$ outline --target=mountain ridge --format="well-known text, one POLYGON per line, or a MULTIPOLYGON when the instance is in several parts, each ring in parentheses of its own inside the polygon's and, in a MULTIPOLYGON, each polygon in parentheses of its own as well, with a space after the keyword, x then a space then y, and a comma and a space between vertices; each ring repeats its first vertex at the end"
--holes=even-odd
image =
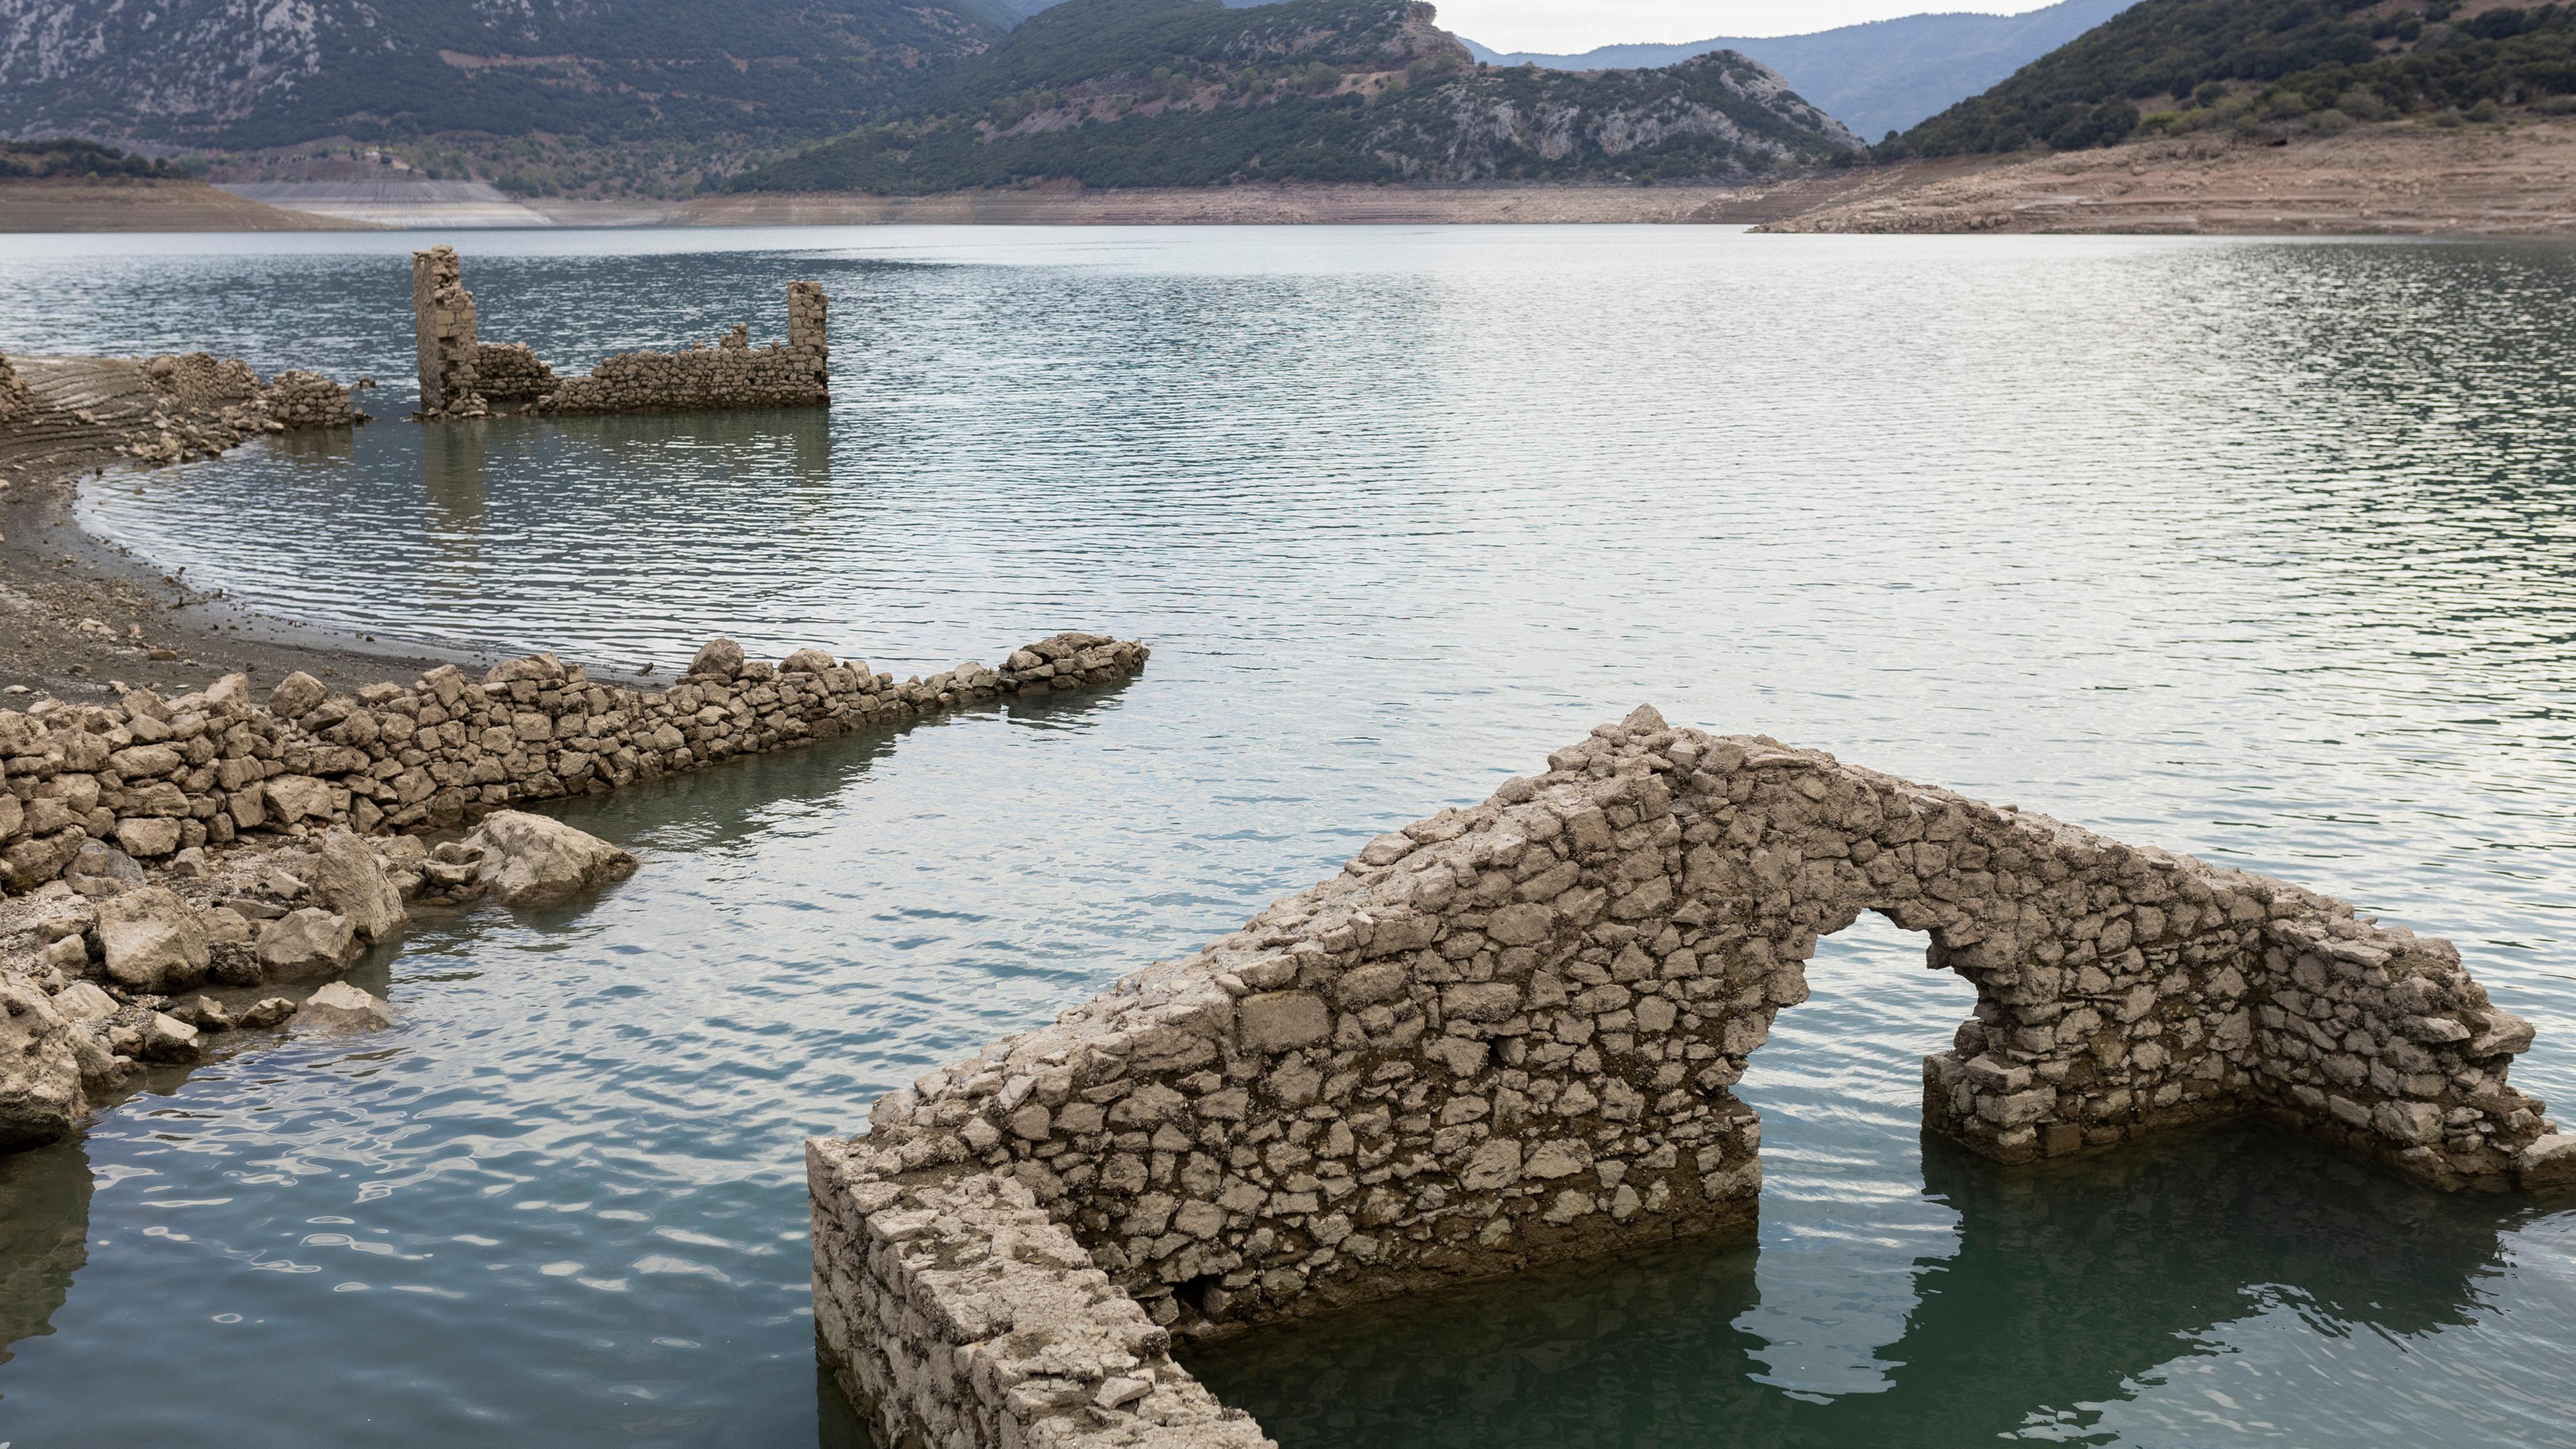
POLYGON ((1666 66, 1709 50, 1733 50, 1778 71, 1797 93, 1866 138, 1903 130, 2010 77, 2016 70, 2111 18, 2135 0, 2061 0, 2057 4, 2011 16, 1966 12, 1930 12, 1788 36, 1715 38, 1674 44, 1630 43, 1601 46, 1582 53, 1499 52, 1467 40, 1471 53, 1487 64, 1573 70, 1666 66))

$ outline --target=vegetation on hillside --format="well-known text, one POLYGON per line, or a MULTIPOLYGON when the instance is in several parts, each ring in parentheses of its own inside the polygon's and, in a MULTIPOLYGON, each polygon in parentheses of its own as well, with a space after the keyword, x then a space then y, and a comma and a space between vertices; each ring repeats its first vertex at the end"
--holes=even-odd
POLYGON ((2116 143, 2142 130, 2176 132, 2222 125, 2326 130, 2413 113, 2488 118, 2503 108, 2576 95, 2576 5, 2558 3, 2464 14, 2449 0, 2414 9, 2374 0, 2141 0, 2138 4, 1979 96, 1960 103, 1876 148, 1881 157, 2011 151, 2034 145, 2064 150, 2116 143))
POLYGON ((161 179, 184 178, 190 174, 185 168, 168 161, 129 154, 120 149, 77 140, 52 140, 32 142, 0 142, 0 178, 114 178, 161 179))
POLYGON ((527 0, 507 5, 465 5, 443 0, 312 0, 282 29, 230 0, 168 0, 142 7, 115 0, 61 0, 44 27, 0 32, 0 133, 121 135, 232 153, 356 144, 385 148, 432 175, 497 177, 532 190, 686 193, 706 179, 846 132, 909 96, 933 65, 981 50, 1004 33, 981 0, 527 0))
POLYGON ((1064 178, 1095 186, 1194 186, 1253 180, 1734 179, 1851 156, 1855 140, 1762 67, 1726 52, 1667 68, 1589 74, 1477 67, 1456 40, 1433 26, 1431 7, 1399 0, 1303 0, 1233 11, 1214 0, 1071 0, 1034 17, 987 53, 951 67, 904 115, 731 181, 731 190, 847 190, 913 194, 1064 178))

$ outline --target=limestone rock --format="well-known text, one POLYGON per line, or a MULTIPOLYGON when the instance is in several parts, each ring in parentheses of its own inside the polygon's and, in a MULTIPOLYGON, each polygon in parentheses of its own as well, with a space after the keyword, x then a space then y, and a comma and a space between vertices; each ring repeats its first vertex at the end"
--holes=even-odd
POLYGON ((95 898, 107 897, 144 884, 145 874, 138 862, 121 849, 92 840, 80 846, 62 870, 63 877, 77 894, 95 898))
POLYGON ((2576 1135, 2562 1132, 2542 1137, 2530 1144, 2517 1159, 2516 1168, 2519 1184, 2526 1189, 2552 1189, 2576 1186, 2576 1135))
POLYGON ((359 947, 348 917, 314 907, 304 907, 262 925, 255 954, 268 979, 309 979, 336 974, 358 955, 359 947))
POLYGON ((187 1063, 197 1061, 203 1053, 197 1028, 166 1013, 155 1012, 149 1017, 142 1029, 142 1049, 145 1059, 162 1062, 187 1063))
POLYGON ((104 1021, 120 1010, 118 1003, 102 989, 93 983, 82 981, 69 984, 52 997, 53 1007, 68 1020, 81 1023, 104 1021))
POLYGON ((636 857, 558 820, 522 812, 502 811, 485 818, 473 839, 484 851, 480 879, 504 905, 519 906, 559 901, 633 873, 636 857))
POLYGON ((393 935, 406 919, 401 895, 374 847, 346 829, 333 831, 324 838, 312 888, 321 906, 347 917, 358 940, 370 942, 385 940, 393 935))
POLYGON ((731 639, 719 637, 711 640, 697 652, 687 672, 692 675, 710 675, 729 681, 739 676, 746 657, 741 646, 731 639))
POLYGON ((295 1015, 296 1029, 378 1029, 392 1025, 391 1007, 384 1000, 346 982, 331 982, 314 992, 295 1015))
POLYGON ((320 681, 309 674, 298 671, 289 675, 272 691, 268 704, 269 711, 281 718, 290 719, 300 718, 322 703, 329 691, 320 681))
POLYGON ((35 987, 16 980, 0 979, 0 1150, 15 1150, 54 1141, 68 1134, 87 1107, 82 1074, 74 1039, 80 1029, 63 1017, 35 987))
POLYGON ((302 775, 281 775, 265 780, 262 790, 267 811, 281 822, 290 823, 303 819, 329 819, 333 812, 333 802, 329 787, 322 780, 302 775))
POLYGON ((289 1020, 297 1011, 297 1004, 289 997, 268 997, 260 1000, 234 1017, 236 1028, 247 1030, 268 1028, 289 1020))
POLYGON ((151 817, 129 817, 119 822, 115 831, 118 841, 132 857, 155 858, 171 855, 178 849, 181 833, 180 822, 175 819, 151 817))
POLYGON ((105 971, 111 980, 135 990, 158 993, 182 989, 204 981, 209 964, 209 944, 192 908, 166 887, 142 886, 100 902, 98 931, 105 971))

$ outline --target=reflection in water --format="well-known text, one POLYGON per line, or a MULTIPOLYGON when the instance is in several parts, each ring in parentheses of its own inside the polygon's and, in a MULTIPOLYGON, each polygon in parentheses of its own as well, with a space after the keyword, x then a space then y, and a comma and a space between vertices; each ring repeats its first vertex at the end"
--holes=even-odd
POLYGON ((9 1346, 23 1339, 50 1331, 49 1319, 67 1298, 74 1275, 86 1260, 90 1200, 93 1188, 90 1164, 76 1141, 0 1158, 0 1362, 7 1362, 9 1346))
POLYGON ((2004 1169, 1925 1137, 1925 1193, 1959 1214, 1957 1251, 1915 1265, 1916 1306, 1894 1345, 1884 1392, 1821 1396, 1773 1387, 1747 1371, 1764 1340, 1735 1326, 1758 1304, 1755 1248, 1700 1242, 1614 1263, 1577 1265, 1257 1333, 1201 1351, 1191 1366, 1231 1401, 1252 1410, 1287 1449, 1393 1449, 1409 1445, 1639 1449, 1643 1446, 1971 1444, 2040 1429, 2050 1439, 2087 1433, 2096 1403, 2128 1397, 2139 1377, 2185 1354, 2221 1352, 2210 1331, 2282 1302, 2329 1338, 2365 1331, 2403 1338, 2470 1322, 2484 1307, 2480 1285, 2499 1268, 2498 1235, 2537 1211, 2524 1201, 2432 1197, 2287 1134, 2245 1125, 2035 1169, 2004 1169))
POLYGON ((442 574, 457 578, 472 577, 469 566, 482 561, 487 512, 486 434, 492 423, 484 418, 421 428, 422 530, 443 561, 442 574))

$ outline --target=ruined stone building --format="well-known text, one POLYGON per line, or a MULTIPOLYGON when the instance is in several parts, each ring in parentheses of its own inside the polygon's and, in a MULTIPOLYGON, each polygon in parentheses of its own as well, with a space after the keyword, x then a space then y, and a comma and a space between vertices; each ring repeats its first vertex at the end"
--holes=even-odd
POLYGON ((1929 937, 1928 960, 1976 987, 1976 1012, 1923 1067, 1925 1126, 2004 1164, 2111 1148, 2144 1134, 2234 1116, 2267 1115, 2439 1189, 2509 1191, 2576 1183, 2576 1143, 2507 1079, 2534 1028, 2493 1005, 2453 949, 2290 883, 2110 839, 1756 738, 1676 730, 1645 708, 1549 758, 1547 771, 1374 841, 1336 877, 1269 906, 1239 930, 879 1100, 866 1136, 809 1143, 820 1355, 887 1443, 1252 1449, 1269 1441, 1170 1357, 1175 1335, 1222 1333, 1345 1305, 1752 1222, 1762 1181, 1760 1116, 1733 1093, 1778 1012, 1801 1004, 1816 942, 1870 911, 1929 937))
POLYGON ((673 353, 635 352, 610 356, 584 377, 562 378, 524 344, 481 342, 474 296, 462 286, 460 262, 453 249, 444 245, 413 254, 413 298, 422 416, 430 420, 486 416, 494 404, 525 404, 542 413, 573 414, 812 406, 828 403, 827 299, 818 284, 788 284, 788 341, 753 347, 747 325, 738 325, 714 346, 694 345, 673 353))

